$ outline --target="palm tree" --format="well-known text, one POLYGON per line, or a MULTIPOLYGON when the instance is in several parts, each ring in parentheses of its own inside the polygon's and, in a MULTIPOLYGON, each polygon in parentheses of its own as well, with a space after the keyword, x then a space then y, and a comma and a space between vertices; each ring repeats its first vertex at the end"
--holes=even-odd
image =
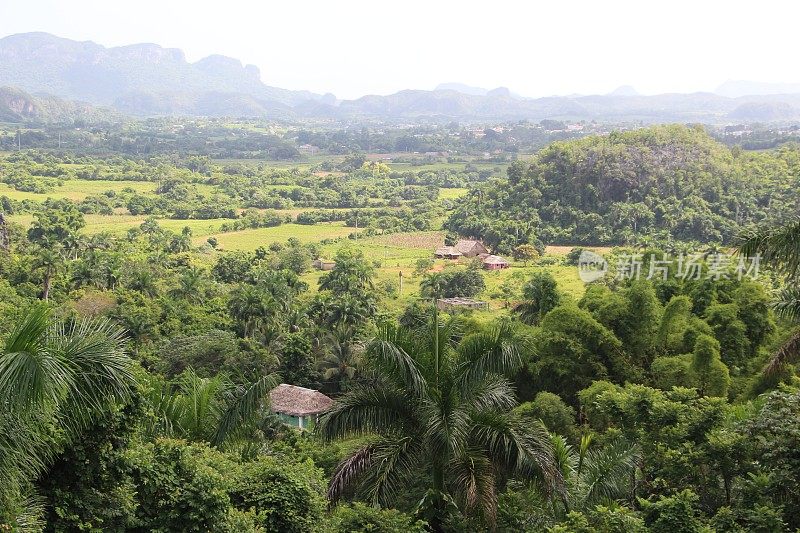
POLYGON ((523 287, 523 297, 524 301, 515 306, 514 311, 518 313, 521 321, 527 324, 535 325, 551 310, 558 306, 562 300, 561 294, 558 292, 557 283, 554 277, 549 272, 537 272, 531 278, 523 287))
POLYGON ((275 319, 276 311, 280 306, 269 293, 256 286, 244 284, 232 291, 228 305, 231 316, 241 324, 243 337, 248 337, 254 334, 267 323, 275 319))
POLYGON ((505 376, 520 366, 519 340, 510 322, 503 322, 485 331, 471 334, 459 341, 458 320, 441 323, 435 313, 430 327, 422 334, 389 324, 382 327, 365 352, 365 369, 375 374, 372 383, 355 387, 338 399, 318 423, 318 431, 326 440, 369 435, 370 441, 339 463, 330 483, 329 496, 334 502, 349 491, 379 504, 391 504, 399 494, 421 484, 424 494, 418 510, 429 517, 429 523, 434 530, 441 530, 452 501, 465 512, 480 515, 490 525, 495 519, 497 485, 507 474, 542 478, 548 486, 560 480, 546 429, 541 425, 523 427, 511 411, 516 402, 511 384, 505 376))
POLYGON ((323 344, 326 348, 326 353, 318 365, 323 374, 323 378, 327 381, 334 381, 338 382, 340 390, 346 390, 356 375, 359 363, 361 346, 352 342, 352 327, 343 327, 325 336, 323 344))
POLYGON ((221 446, 232 439, 245 436, 246 432, 258 419, 267 417, 267 395, 279 382, 278 375, 268 374, 247 387, 235 384, 223 373, 211 378, 200 377, 190 367, 172 383, 152 376, 148 381, 147 398, 155 415, 154 422, 145 430, 151 435, 179 436, 187 439, 208 442, 215 446, 221 446))
POLYGON ((48 301, 52 283, 52 279, 63 263, 63 258, 59 250, 52 248, 40 248, 34 260, 33 268, 43 270, 43 282, 42 300, 48 301))
POLYGON ((189 267, 184 269, 178 279, 178 283, 176 287, 170 291, 171 295, 176 298, 182 298, 192 302, 196 302, 202 299, 203 294, 202 287, 205 278, 203 269, 195 267, 189 267))
MULTIPOLYGON (((763 261, 774 268, 785 277, 785 287, 779 294, 774 306, 778 315, 796 322, 800 320, 800 216, 793 221, 783 226, 754 229, 745 233, 739 248, 739 254, 745 257, 760 257, 763 261)), ((765 375, 775 375, 787 366, 800 359, 800 330, 797 330, 773 355, 764 369, 765 375)))
POLYGON ((635 476, 641 457, 640 448, 620 438, 606 444, 602 448, 592 447, 592 434, 584 435, 578 446, 569 445, 564 437, 553 434, 551 438, 559 470, 564 479, 565 491, 562 499, 554 499, 537 483, 517 483, 516 491, 527 494, 528 516, 525 524, 516 524, 517 528, 528 530, 546 530, 556 523, 563 521, 571 511, 584 512, 594 509, 598 505, 610 505, 615 502, 635 500, 635 476))
POLYGON ((434 272, 425 275, 420 283, 420 290, 421 294, 437 299, 443 296, 444 287, 446 283, 446 275, 442 272, 434 272))
POLYGON ((565 514, 573 510, 582 511, 590 509, 600 504, 607 504, 614 501, 633 498, 633 481, 641 456, 639 448, 620 438, 600 448, 591 448, 592 438, 590 434, 582 436, 580 444, 577 448, 568 444, 563 436, 555 435, 552 438, 561 472, 566 482, 567 496, 564 500, 564 508, 565 514))
POLYGON ((0 348, 0 470, 0 509, 16 509, 29 491, 31 481, 46 468, 57 447, 73 440, 101 413, 111 406, 128 400, 135 384, 131 360, 126 353, 123 332, 106 321, 84 320, 58 324, 51 323, 48 308, 42 304, 33 308, 21 319, 0 348))

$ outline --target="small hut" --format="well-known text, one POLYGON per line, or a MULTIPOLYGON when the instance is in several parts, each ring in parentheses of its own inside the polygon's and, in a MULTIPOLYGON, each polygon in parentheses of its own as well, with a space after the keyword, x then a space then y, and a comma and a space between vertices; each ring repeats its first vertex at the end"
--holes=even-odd
POLYGON ((454 297, 456 298, 442 298, 437 300, 436 303, 437 308, 442 311, 451 312, 457 310, 465 310, 469 309, 480 310, 488 310, 489 306, 488 302, 475 300, 470 298, 454 297))
POLYGON ((493 255, 489 255, 482 260, 483 268, 487 270, 497 270, 504 269, 509 267, 509 263, 503 258, 499 256, 493 255))
POLYGON ((435 252, 435 258, 457 260, 463 255, 452 246, 442 246, 444 247, 437 248, 435 252))
POLYGON ((316 259, 312 264, 312 266, 320 270, 327 271, 333 270, 335 266, 335 261, 322 259, 316 259))
POLYGON ((454 246, 455 250, 465 257, 470 258, 483 254, 489 253, 489 251, 482 242, 475 240, 459 240, 454 246))
POLYGON ((315 390, 288 384, 280 384, 270 392, 270 409, 280 417, 282 421, 288 425, 302 429, 312 429, 319 415, 327 411, 333 403, 331 398, 315 390))

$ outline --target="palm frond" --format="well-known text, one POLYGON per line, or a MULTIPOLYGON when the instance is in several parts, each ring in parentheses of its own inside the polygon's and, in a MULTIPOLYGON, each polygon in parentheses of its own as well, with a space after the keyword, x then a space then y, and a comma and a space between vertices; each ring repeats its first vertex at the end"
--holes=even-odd
POLYGON ((473 415, 474 428, 472 436, 473 441, 486 449, 489 455, 509 472, 533 479, 539 479, 549 491, 554 490, 563 494, 564 490, 564 480, 555 460, 550 436, 543 424, 539 423, 529 424, 524 430, 518 426, 519 421, 508 414, 500 413, 483 412, 473 415))
POLYGON ((522 360, 519 347, 525 345, 526 341, 517 335, 514 326, 510 323, 504 321, 485 332, 474 333, 464 338, 458 348, 459 359, 458 370, 463 384, 467 385, 481 380, 488 374, 510 375, 522 365, 522 360))
POLYGON ((366 471, 358 491, 375 505, 389 505, 399 493, 404 493, 408 486, 416 476, 414 474, 424 470, 420 451, 419 440, 412 436, 388 436, 375 444, 372 457, 373 468, 366 471))
POLYGON ((212 446, 219 446, 229 437, 234 434, 245 424, 252 420, 257 413, 262 409, 270 391, 280 383, 280 377, 276 374, 270 374, 263 377, 254 383, 240 396, 228 405, 220 420, 216 430, 211 440, 212 446))
POLYGON ((332 440, 337 438, 375 433, 383 434, 394 429, 403 428, 413 431, 420 424, 414 415, 414 406, 411 399, 404 391, 388 387, 378 388, 358 385, 336 400, 331 409, 321 416, 316 429, 325 440, 332 440))
POLYGON ((592 508, 598 504, 620 499, 630 495, 632 475, 640 461, 641 455, 638 447, 623 440, 619 439, 598 450, 594 450, 587 452, 583 465, 579 481, 579 501, 575 504, 581 509, 592 508))
POLYGON ((490 375, 481 380, 472 382, 471 387, 463 391, 461 400, 468 409, 476 411, 487 410, 496 410, 507 411, 512 409, 516 406, 517 402, 511 382, 506 378, 499 376, 492 376, 490 375))
POLYGON ((47 401, 54 404, 66 393, 72 373, 62 365, 60 361, 54 360, 47 346, 47 330, 49 326, 49 309, 44 305, 38 305, 31 310, 17 325, 8 337, 3 351, 0 355, 0 405, 16 412, 26 412, 47 401))
POLYGON ((424 465, 419 461, 420 453, 418 445, 412 437, 389 436, 367 444, 358 449, 338 465, 331 479, 328 491, 328 498, 334 503, 349 491, 358 491, 375 504, 386 503, 406 487, 404 482, 410 479, 412 472, 417 471, 424 465))
POLYGON ((492 528, 496 521, 497 500, 496 485, 496 477, 492 463, 480 449, 470 449, 453 460, 449 466, 452 473, 452 480, 453 492, 461 501, 468 514, 479 513, 487 524, 492 528))
POLYGON ((795 321, 800 320, 800 284, 787 286, 779 293, 778 298, 774 305, 775 310, 778 315, 789 320, 795 321))
POLYGON ((791 364, 800 360, 800 330, 794 332, 787 342, 784 343, 772 356, 765 367, 763 373, 768 376, 772 376, 777 374, 783 370, 786 366, 791 364))
POLYGON ((374 370, 380 371, 381 375, 390 380, 397 385, 405 388, 414 395, 418 397, 423 395, 427 387, 426 381, 420 370, 417 361, 409 354, 413 352, 414 342, 403 330, 392 325, 384 325, 378 335, 369 345, 366 352, 366 358, 374 370))
POLYGON ((103 410, 109 403, 122 402, 128 399, 136 382, 131 361, 127 355, 124 331, 114 326, 107 320, 98 321, 85 319, 68 325, 62 323, 52 329, 48 343, 55 360, 63 362, 64 367, 68 372, 69 393, 62 411, 67 410, 74 419, 81 420, 74 415, 83 414, 84 423, 88 421, 93 413, 103 410))
POLYGON ((471 422, 469 414, 464 406, 456 405, 455 401, 447 402, 425 401, 421 407, 422 417, 425 421, 424 437, 431 454, 435 457, 446 457, 461 454, 466 446, 471 422))
POLYGON ((748 230, 742 234, 738 252, 745 256, 753 256, 760 255, 762 259, 791 278, 797 278, 800 273, 800 217, 787 224, 776 227, 765 227, 748 230))

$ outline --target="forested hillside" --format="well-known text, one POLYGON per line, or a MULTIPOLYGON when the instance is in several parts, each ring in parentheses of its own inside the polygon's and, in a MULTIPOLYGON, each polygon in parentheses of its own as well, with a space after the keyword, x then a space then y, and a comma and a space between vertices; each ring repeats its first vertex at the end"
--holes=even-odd
POLYGON ((462 234, 482 238, 506 253, 520 243, 540 241, 550 244, 622 244, 648 239, 728 243, 739 230, 751 224, 767 221, 781 221, 798 212, 800 193, 800 148, 791 144, 769 152, 747 152, 728 148, 712 139, 702 128, 677 126, 662 126, 551 144, 528 162, 518 162, 509 167, 506 177, 472 191, 446 223, 449 228, 462 234))

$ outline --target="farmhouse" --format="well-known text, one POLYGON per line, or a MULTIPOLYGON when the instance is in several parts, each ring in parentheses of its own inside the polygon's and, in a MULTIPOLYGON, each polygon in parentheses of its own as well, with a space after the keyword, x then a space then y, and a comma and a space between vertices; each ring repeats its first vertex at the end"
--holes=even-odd
POLYGON ((488 302, 474 300, 470 298, 465 298, 457 297, 455 298, 444 298, 436 300, 436 305, 439 310, 446 311, 450 311, 462 309, 472 309, 487 310, 489 306, 488 302))
POLYGON ((458 259, 462 257, 462 253, 458 251, 452 246, 442 246, 444 247, 437 248, 435 252, 435 257, 439 258, 448 259, 458 259))
POLYGON ((270 392, 270 410, 279 415, 282 421, 288 425, 302 429, 312 429, 319 415, 325 412, 331 407, 333 400, 327 396, 315 390, 287 384, 280 384, 270 392))
POLYGON ((480 254, 488 253, 489 251, 483 244, 482 242, 475 240, 459 240, 453 248, 460 253, 461 253, 463 257, 470 258, 478 256, 480 254))
POLYGON ((509 267, 509 263, 503 258, 499 256, 493 255, 489 255, 482 259, 483 268, 489 270, 495 270, 504 269, 509 267))
POLYGON ((332 270, 335 266, 335 261, 320 259, 316 259, 311 265, 319 270, 328 271, 332 270))

